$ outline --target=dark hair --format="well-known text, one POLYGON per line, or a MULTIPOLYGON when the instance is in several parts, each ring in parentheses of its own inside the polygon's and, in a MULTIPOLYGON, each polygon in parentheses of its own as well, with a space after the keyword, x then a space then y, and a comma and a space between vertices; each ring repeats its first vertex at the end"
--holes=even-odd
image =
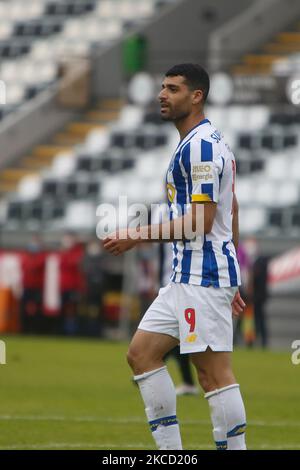
POLYGON ((203 100, 206 101, 209 91, 210 86, 210 82, 208 74, 204 68, 197 64, 185 63, 186 64, 181 64, 173 66, 172 68, 168 70, 165 76, 183 76, 188 87, 192 90, 201 89, 203 92, 203 100))

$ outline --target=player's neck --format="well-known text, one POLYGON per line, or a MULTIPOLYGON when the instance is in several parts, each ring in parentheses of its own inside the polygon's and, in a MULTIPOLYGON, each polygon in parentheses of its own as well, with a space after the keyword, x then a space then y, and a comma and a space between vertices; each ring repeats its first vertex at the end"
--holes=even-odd
POLYGON ((178 120, 175 124, 176 127, 180 135, 180 139, 183 140, 187 134, 205 118, 204 112, 203 111, 201 112, 196 114, 192 114, 188 116, 181 120, 178 120))

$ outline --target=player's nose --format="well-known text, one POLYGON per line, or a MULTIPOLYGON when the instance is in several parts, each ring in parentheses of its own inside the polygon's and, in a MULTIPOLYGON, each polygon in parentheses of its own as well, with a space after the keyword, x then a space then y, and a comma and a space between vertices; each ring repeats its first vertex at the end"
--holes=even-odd
POLYGON ((165 100, 166 96, 165 89, 162 89, 159 94, 158 96, 158 100, 161 102, 163 102, 165 100))

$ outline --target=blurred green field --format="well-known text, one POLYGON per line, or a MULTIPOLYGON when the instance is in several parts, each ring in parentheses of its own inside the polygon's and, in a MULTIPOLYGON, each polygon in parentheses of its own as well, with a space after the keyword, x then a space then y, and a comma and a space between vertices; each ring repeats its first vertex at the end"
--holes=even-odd
MULTIPOLYGON (((131 380, 131 374, 125 360, 127 344, 58 338, 14 337, 3 337, 7 350, 7 365, 0 365, 0 449, 154 449, 153 441, 145 419, 143 405, 137 389, 131 380)), ((246 407, 248 424, 247 443, 249 449, 300 449, 300 366, 291 365, 290 352, 264 352, 257 350, 237 350, 234 355, 234 366, 242 391, 246 407)), ((177 413, 181 424, 184 449, 214 449, 207 403, 202 394, 198 396, 179 396, 177 413)), ((169 360, 169 369, 175 383, 180 383, 175 363, 169 360)))

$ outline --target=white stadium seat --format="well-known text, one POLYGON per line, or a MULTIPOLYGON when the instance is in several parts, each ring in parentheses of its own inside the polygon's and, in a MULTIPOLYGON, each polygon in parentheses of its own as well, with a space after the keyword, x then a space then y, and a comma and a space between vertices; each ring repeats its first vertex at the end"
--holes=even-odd
POLYGON ((115 17, 116 11, 116 4, 114 0, 102 0, 97 5, 95 13, 101 17, 102 18, 111 18, 115 17))
POLYGON ((6 87, 6 103, 9 105, 17 105, 21 103, 23 101, 25 89, 23 85, 18 83, 12 84, 14 83, 8 83, 6 87))
POLYGON ((56 156, 53 162, 51 169, 52 173, 55 177, 59 179, 63 179, 70 175, 74 172, 76 163, 76 161, 73 154, 71 153, 61 153, 56 156))
POLYGON ((270 157, 266 160, 265 171, 265 178, 267 181, 270 180, 283 180, 284 176, 286 177, 288 174, 290 167, 289 160, 285 154, 280 154, 274 155, 275 154, 268 156, 270 157))
POLYGON ((104 179, 101 191, 101 201, 110 203, 115 201, 119 194, 121 194, 123 190, 124 186, 123 175, 122 176, 116 175, 114 175, 109 178, 110 179, 106 178, 104 179))
POLYGON ((70 202, 67 207, 66 215, 64 223, 66 229, 77 230, 82 230, 87 231, 94 230, 96 225, 96 208, 94 204, 88 201, 83 200, 83 201, 70 202))
POLYGON ((252 207, 254 208, 245 209, 241 211, 239 220, 240 224, 240 233, 249 235, 250 234, 254 234, 262 230, 266 227, 267 215, 265 209, 258 207, 252 207))
POLYGON ((2 19, 0 19, 0 40, 4 40, 8 38, 9 38, 13 31, 13 23, 8 20, 9 21, 2 21, 2 19))
POLYGON ((19 63, 16 61, 6 61, 1 63, 0 69, 0 73, 1 81, 2 79, 6 83, 15 81, 15 80, 20 78, 19 69, 19 63))
POLYGON ((256 105, 245 108, 248 113, 247 126, 247 130, 254 132, 262 129, 266 126, 267 126, 270 115, 270 111, 268 107, 263 105, 256 105))
POLYGON ((132 105, 128 105, 123 107, 120 113, 119 119, 117 124, 120 128, 125 129, 136 129, 142 122, 144 112, 143 108, 136 106, 132 105))
POLYGON ((87 137, 85 142, 85 146, 86 150, 90 153, 102 152, 103 151, 108 147, 110 139, 110 136, 107 130, 93 130, 91 131, 90 131, 87 137))
POLYGON ((238 177, 236 183, 236 187, 235 189, 238 201, 240 205, 247 205, 252 203, 253 201, 253 194, 255 189, 253 185, 253 183, 250 178, 246 178, 238 177))
POLYGON ((41 176, 37 174, 33 174, 35 175, 29 175, 22 178, 18 185, 18 189, 17 190, 19 199, 22 200, 31 200, 35 199, 39 197, 41 193, 42 181, 41 176))
POLYGON ((281 184, 278 184, 278 186, 276 190, 276 200, 274 205, 277 207, 286 207, 294 205, 298 203, 299 199, 299 184, 294 182, 289 181, 281 184))
POLYGON ((295 156, 291 158, 290 157, 289 172, 289 177, 293 180, 300 182, 300 155, 299 150, 298 148, 295 152, 295 156))
MULTIPOLYGON (((248 117, 249 111, 247 110, 249 109, 244 106, 229 106, 227 112, 227 124, 229 128, 235 131, 242 131, 248 128, 248 117)), ((213 121, 212 120, 212 124, 215 125, 213 121)))
POLYGON ((271 207, 276 204, 277 196, 277 184, 264 179, 259 179, 258 181, 254 179, 253 182, 252 201, 257 204, 263 206, 267 207, 271 207))

